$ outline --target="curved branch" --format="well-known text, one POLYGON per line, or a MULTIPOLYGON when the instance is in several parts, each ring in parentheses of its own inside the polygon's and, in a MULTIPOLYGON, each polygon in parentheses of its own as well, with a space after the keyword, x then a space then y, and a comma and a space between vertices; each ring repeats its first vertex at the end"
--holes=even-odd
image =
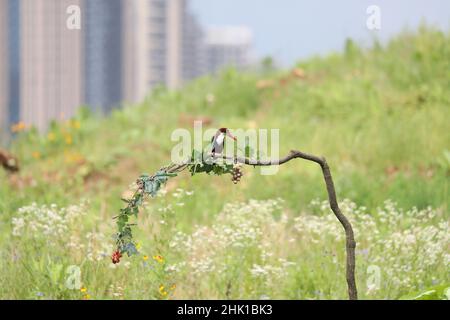
POLYGON ((351 224, 344 214, 341 211, 338 204, 334 185, 330 169, 325 158, 305 153, 300 151, 292 150, 286 157, 274 160, 258 160, 240 157, 229 157, 219 154, 212 154, 212 158, 220 158, 248 165, 259 166, 264 166, 281 165, 290 161, 291 160, 298 158, 314 162, 320 165, 326 185, 330 207, 336 217, 343 227, 346 235, 346 279, 347 281, 349 300, 357 300, 357 289, 355 279, 355 251, 356 243, 354 239, 354 232, 351 224))

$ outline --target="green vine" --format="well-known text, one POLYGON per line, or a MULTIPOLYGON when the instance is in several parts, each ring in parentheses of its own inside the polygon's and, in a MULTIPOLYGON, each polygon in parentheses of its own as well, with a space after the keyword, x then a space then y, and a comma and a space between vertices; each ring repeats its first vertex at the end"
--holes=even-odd
POLYGON ((155 197, 162 186, 164 186, 170 178, 175 177, 181 172, 188 168, 192 176, 198 173, 202 173, 219 175, 228 174, 233 174, 235 166, 221 159, 215 159, 196 150, 193 150, 191 158, 183 164, 171 164, 160 169, 153 175, 143 174, 136 180, 137 188, 131 199, 121 199, 126 203, 125 207, 120 209, 120 213, 114 218, 116 219, 117 231, 115 235, 116 249, 112 256, 112 263, 119 263, 123 254, 130 256, 139 253, 136 247, 136 243, 133 238, 132 227, 137 224, 129 222, 132 217, 137 218, 140 208, 147 197, 155 197))

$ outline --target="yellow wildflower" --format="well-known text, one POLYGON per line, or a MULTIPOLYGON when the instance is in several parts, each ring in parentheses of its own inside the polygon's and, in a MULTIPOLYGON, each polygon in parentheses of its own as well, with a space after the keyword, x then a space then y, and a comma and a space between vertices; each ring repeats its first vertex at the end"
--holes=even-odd
POLYGON ((176 288, 176 284, 171 284, 173 285, 169 288, 172 290, 175 290, 176 288))
POLYGON ((17 123, 12 125, 11 127, 11 131, 14 133, 17 133, 25 130, 26 128, 26 124, 22 121, 21 121, 17 123))
POLYGON ((152 257, 154 258, 153 259, 158 262, 161 263, 165 262, 164 261, 164 258, 160 255, 156 255, 152 257))
POLYGON ((35 159, 40 159, 41 155, 40 152, 36 151, 35 150, 32 154, 32 157, 35 159))
POLYGON ((69 164, 72 163, 82 164, 84 162, 85 158, 79 153, 75 152, 65 151, 64 154, 64 161, 69 164))
POLYGON ((66 135, 65 137, 65 141, 67 145, 71 145, 73 142, 72 136, 70 135, 66 135))
POLYGON ((91 297, 91 295, 89 294, 85 294, 84 297, 85 300, 89 300, 91 297))
POLYGON ((48 133, 47 138, 49 141, 55 141, 56 137, 56 136, 53 132, 49 132, 51 133, 48 133))
POLYGON ((167 296, 168 293, 165 291, 165 289, 164 285, 160 285, 159 288, 159 293, 162 294, 160 295, 164 297, 167 296))
POLYGON ((144 255, 143 258, 144 261, 146 261, 150 258, 146 255, 144 255))
POLYGON ((72 123, 72 127, 76 129, 79 129, 81 126, 80 122, 77 120, 73 120, 72 123))
POLYGON ((80 287, 80 291, 83 293, 87 292, 87 288, 86 287, 82 287, 81 289, 80 287))
POLYGON ((135 246, 137 250, 140 250, 141 249, 141 245, 138 241, 135 246))

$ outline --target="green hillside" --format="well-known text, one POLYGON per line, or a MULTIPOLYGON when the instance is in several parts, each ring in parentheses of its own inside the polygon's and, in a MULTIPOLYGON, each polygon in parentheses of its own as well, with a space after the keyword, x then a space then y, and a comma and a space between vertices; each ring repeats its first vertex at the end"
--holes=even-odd
POLYGON ((423 27, 415 33, 404 33, 385 45, 375 43, 371 49, 363 49, 349 39, 342 53, 301 61, 290 71, 261 70, 243 73, 230 69, 215 77, 200 78, 175 93, 159 87, 142 103, 117 110, 105 118, 91 114, 84 108, 70 121, 53 124, 47 133, 38 134, 34 129, 16 127, 17 135, 9 150, 21 160, 21 172, 13 175, 0 171, 0 239, 1 257, 0 298, 81 298, 104 299, 127 298, 238 298, 337 299, 346 298, 343 239, 340 225, 321 202, 327 198, 319 167, 307 162, 293 161, 284 165, 275 176, 261 176, 258 171, 246 168, 241 182, 235 186, 228 176, 182 175, 169 182, 166 195, 150 200, 139 216, 136 237, 141 245, 140 254, 113 266, 109 257, 112 252, 115 216, 123 204, 121 200, 132 182, 143 172, 152 173, 169 162, 172 147, 171 134, 177 127, 192 130, 192 122, 197 119, 204 120, 204 128, 280 128, 280 156, 294 149, 325 156, 332 169, 339 200, 356 227, 357 243, 357 278, 362 298, 394 298, 435 285, 449 283, 448 220, 450 160, 450 34, 423 27), (67 288, 67 266, 80 266, 83 291, 67 288), (378 266, 381 279, 379 286, 370 282, 378 266))

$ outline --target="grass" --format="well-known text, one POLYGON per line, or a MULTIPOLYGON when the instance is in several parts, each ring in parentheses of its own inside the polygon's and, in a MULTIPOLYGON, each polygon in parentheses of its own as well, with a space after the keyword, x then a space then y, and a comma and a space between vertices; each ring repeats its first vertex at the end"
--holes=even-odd
POLYGON ((153 172, 169 162, 171 148, 170 133, 181 126, 192 131, 192 119, 207 119, 205 128, 280 128, 281 155, 295 149, 326 156, 334 175, 338 197, 342 202, 358 230, 357 280, 362 298, 398 298, 407 293, 448 282, 448 216, 450 156, 448 125, 450 98, 450 34, 423 27, 413 33, 403 33, 385 46, 375 43, 372 49, 364 50, 349 40, 343 52, 299 62, 296 68, 304 71, 304 76, 294 76, 288 71, 242 73, 228 69, 215 78, 204 77, 173 93, 159 87, 141 104, 125 107, 104 118, 82 109, 72 121, 52 124, 48 132, 40 134, 31 129, 19 133, 10 148, 22 162, 21 174, 12 176, 0 171, 0 242, 1 258, 0 298, 96 299, 239 298, 338 299, 346 298, 342 233, 330 212, 313 201, 327 199, 320 170, 308 162, 294 161, 283 166, 276 176, 262 176, 248 167, 241 183, 235 186, 228 177, 182 175, 167 184, 167 195, 151 200, 139 217, 136 236, 142 246, 140 255, 125 259, 113 269, 109 257, 112 251, 115 216, 122 205, 120 199, 129 185, 143 172, 153 172), (70 289, 71 277, 65 272, 70 265, 80 266, 83 291, 70 289))

